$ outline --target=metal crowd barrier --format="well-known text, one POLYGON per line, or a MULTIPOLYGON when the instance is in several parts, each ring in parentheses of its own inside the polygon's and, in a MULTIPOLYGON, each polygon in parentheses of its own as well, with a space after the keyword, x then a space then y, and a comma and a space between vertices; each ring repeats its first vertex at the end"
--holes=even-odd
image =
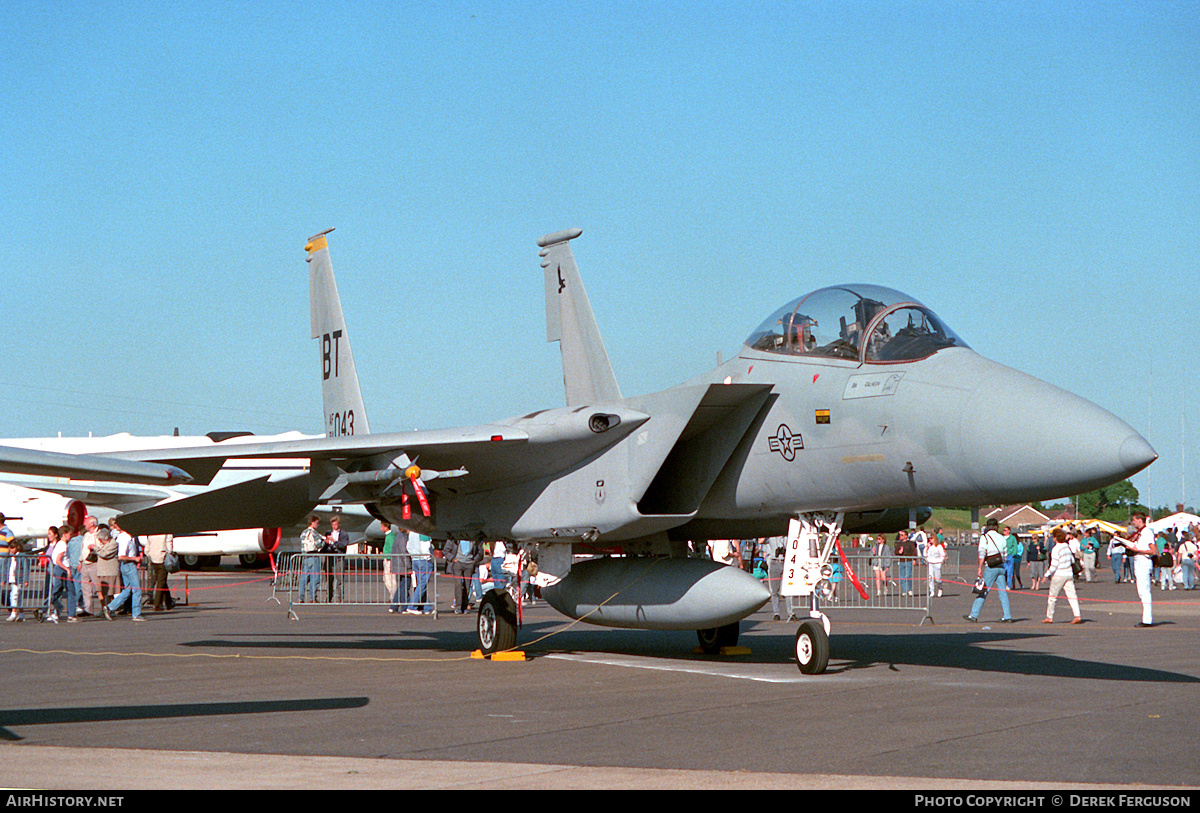
POLYGON ((21 614, 32 613, 36 620, 42 620, 45 616, 50 587, 50 577, 47 569, 39 563, 41 556, 31 553, 6 554, 0 555, 0 579, 3 583, 3 591, 2 600, 5 617, 14 610, 21 614))
MULTIPOLYGON (((0 555, 0 604, 5 617, 15 609, 19 614, 31 613, 36 620, 43 620, 48 614, 51 589, 50 566, 43 567, 41 563, 43 556, 39 553, 21 553, 13 555, 5 553, 0 555)), ((139 567, 138 574, 143 606, 152 604, 153 594, 149 587, 149 572, 147 567, 139 567)), ((109 600, 123 589, 119 575, 114 584, 109 600)), ((61 603, 65 610, 68 605, 68 600, 64 594, 61 603)), ((187 598, 175 600, 177 604, 187 604, 187 598)), ((97 588, 95 601, 100 602, 101 594, 97 588)), ((83 609, 81 593, 79 597, 79 610, 83 609)), ((187 589, 185 576, 185 594, 187 589)))
MULTIPOLYGON (((932 611, 938 600, 938 585, 930 583, 930 567, 923 558, 890 556, 890 565, 884 571, 882 581, 877 580, 869 549, 855 548, 844 551, 847 562, 869 595, 865 601, 851 582, 845 567, 841 568, 840 581, 835 582, 833 595, 820 599, 822 608, 906 610, 923 613, 919 626, 927 620, 933 622, 932 611)), ((948 580, 961 581, 959 550, 947 548, 947 556, 941 571, 941 582, 943 586, 948 580)), ((835 563, 842 564, 835 558, 835 563)))
POLYGON ((361 606, 391 606, 396 603, 400 612, 414 610, 437 617, 439 573, 433 555, 405 554, 401 557, 378 554, 311 554, 299 552, 283 554, 279 560, 273 595, 277 600, 281 593, 286 594, 288 615, 296 619, 295 605, 314 604, 361 606), (422 574, 427 578, 422 596, 415 594, 421 583, 422 574))

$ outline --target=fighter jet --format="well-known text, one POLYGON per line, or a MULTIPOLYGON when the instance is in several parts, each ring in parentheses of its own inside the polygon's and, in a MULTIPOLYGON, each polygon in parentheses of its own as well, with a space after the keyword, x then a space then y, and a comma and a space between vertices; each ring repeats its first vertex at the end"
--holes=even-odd
MULTIPOLYGON (((542 593, 556 610, 591 623, 645 629, 694 629, 706 649, 736 641, 738 622, 767 602, 767 588, 745 572, 688 555, 704 540, 788 535, 795 591, 810 598, 809 616, 796 633, 797 660, 802 672, 823 672, 828 659, 829 620, 818 607, 836 533, 931 505, 976 505, 1046 499, 1097 488, 1129 477, 1157 458, 1149 443, 1119 418, 1075 395, 980 356, 931 309, 908 294, 869 283, 836 285, 804 294, 775 309, 751 332, 737 356, 705 374, 657 393, 625 397, 616 380, 570 246, 582 231, 570 228, 538 240, 545 283, 547 339, 560 344, 566 403, 476 427, 369 435, 324 233, 308 241, 314 337, 319 340, 328 437, 322 439, 244 446, 239 455, 311 458, 312 468, 285 487, 311 504, 359 503, 402 528, 441 539, 503 540, 538 544, 539 568, 558 579, 542 593), (576 565, 578 553, 597 557, 576 565)), ((270 496, 224 500, 219 489, 193 508, 186 499, 125 517, 125 528, 142 533, 217 527, 222 517, 242 528, 263 525, 252 517, 270 496)), ((482 600, 477 621, 480 648, 490 654, 516 645, 517 609, 506 593, 494 589, 482 600)), ((180 464, 231 451, 184 449, 168 455, 136 457, 180 464)))

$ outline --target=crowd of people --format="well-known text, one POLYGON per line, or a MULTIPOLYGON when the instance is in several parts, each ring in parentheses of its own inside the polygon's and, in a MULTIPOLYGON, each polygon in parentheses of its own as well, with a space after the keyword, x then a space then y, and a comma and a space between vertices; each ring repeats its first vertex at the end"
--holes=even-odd
POLYGON ((1154 533, 1145 512, 1131 514, 1131 527, 1123 533, 1110 533, 1106 548, 1102 541, 1103 535, 1095 523, 1055 527, 1046 535, 1035 534, 1026 542, 1006 525, 1001 533, 995 520, 989 520, 978 546, 978 579, 975 590, 977 596, 965 619, 975 622, 988 593, 994 589, 999 595, 1004 622, 1012 621, 1007 590, 1023 587, 1022 565, 1028 565, 1032 590, 1048 589, 1046 613, 1043 623, 1053 623, 1058 594, 1065 595, 1073 613, 1071 624, 1083 622, 1075 581, 1097 582, 1100 550, 1105 549, 1112 569, 1114 583, 1134 583, 1142 606, 1142 618, 1137 627, 1153 627, 1153 586, 1156 582, 1162 590, 1195 590, 1200 536, 1200 525, 1193 524, 1185 531, 1167 527, 1154 533))
POLYGON ((27 610, 35 610, 46 621, 58 624, 61 618, 72 624, 84 618, 102 616, 109 621, 127 611, 134 621, 142 621, 143 595, 138 567, 147 569, 151 603, 155 611, 167 610, 175 606, 169 590, 166 560, 171 551, 172 541, 170 536, 135 537, 121 529, 119 516, 102 525, 91 514, 84 518, 81 526, 62 525, 48 527, 45 540, 35 540, 27 547, 15 537, 0 513, 0 543, 6 552, 0 559, 0 570, 4 581, 3 604, 9 611, 7 622, 23 622, 27 610), (31 589, 35 561, 45 573, 41 589, 31 589), (31 606, 30 596, 35 599, 37 606, 31 606))
MULTIPOLYGON (((1075 581, 1094 582, 1100 578, 1102 550, 1108 556, 1116 582, 1135 583, 1144 612, 1139 627, 1153 626, 1151 589, 1157 584, 1160 590, 1195 590, 1200 562, 1200 524, 1179 531, 1169 528, 1153 533, 1145 513, 1135 512, 1126 535, 1102 533, 1094 522, 1055 528, 1045 534, 1022 535, 990 518, 979 539, 975 597, 964 619, 975 624, 989 594, 998 593, 1003 623, 1014 623, 1008 590, 1026 589, 1025 576, 1030 580, 1028 589, 1048 591, 1044 623, 1053 623, 1059 596, 1065 596, 1072 613, 1070 624, 1083 623, 1075 581)), ((914 562, 927 565, 926 591, 931 598, 943 596, 942 567, 946 560, 946 537, 940 527, 930 534, 923 526, 912 531, 900 530, 892 542, 883 534, 857 536, 845 541, 846 548, 866 548, 867 573, 863 580, 873 585, 876 597, 895 591, 902 596, 914 596, 920 588, 914 577, 914 562)), ((758 540, 713 540, 703 554, 714 560, 749 571, 770 585, 773 619, 780 620, 782 603, 779 591, 785 557, 786 538, 775 537, 758 540)), ((831 562, 833 589, 830 599, 836 600, 843 569, 836 556, 831 562)), ((789 620, 795 620, 789 608, 789 620)))
MULTIPOLYGON (((1135 583, 1143 609, 1142 627, 1153 625, 1151 590, 1195 590, 1200 549, 1200 524, 1181 531, 1151 531, 1145 514, 1135 512, 1129 534, 1102 535, 1088 525, 1056 527, 1047 535, 1022 536, 990 519, 979 539, 976 595, 964 619, 976 623, 989 593, 998 592, 1003 622, 1013 622, 1008 590, 1025 588, 1026 574, 1032 590, 1048 590, 1045 623, 1052 623, 1059 595, 1065 596, 1072 612, 1071 623, 1083 623, 1075 583, 1098 580, 1102 549, 1108 557, 1115 582, 1135 583)), ((138 566, 147 569, 151 603, 156 612, 173 608, 165 559, 172 553, 170 536, 135 538, 121 529, 119 516, 102 525, 90 514, 80 527, 49 527, 45 538, 25 547, 15 539, 0 513, 0 600, 8 611, 7 621, 21 621, 29 607, 23 588, 29 584, 34 560, 44 565, 44 618, 53 623, 126 613, 142 621, 142 593, 138 566)), ((529 547, 503 542, 449 541, 435 554, 445 561, 446 576, 453 579, 451 610, 459 615, 474 609, 490 586, 507 590, 530 603, 540 591, 536 555, 529 547)), ((946 559, 946 539, 940 527, 930 534, 922 527, 898 532, 891 543, 884 534, 855 536, 844 541, 847 549, 861 549, 867 566, 863 578, 881 596, 894 589, 900 596, 914 596, 921 588, 913 574, 915 561, 927 565, 925 592, 931 597, 943 595, 942 567, 946 559)), ((434 612, 430 583, 435 568, 432 538, 383 524, 383 580, 392 613, 429 614, 434 612)), ((335 515, 326 534, 319 531, 320 517, 312 514, 300 540, 299 602, 342 603, 349 538, 335 515)), ((786 550, 786 537, 713 541, 691 553, 746 570, 769 585, 774 620, 795 619, 793 610, 780 594, 786 550)), ((838 557, 832 559, 832 600, 836 600, 844 572, 838 557)))

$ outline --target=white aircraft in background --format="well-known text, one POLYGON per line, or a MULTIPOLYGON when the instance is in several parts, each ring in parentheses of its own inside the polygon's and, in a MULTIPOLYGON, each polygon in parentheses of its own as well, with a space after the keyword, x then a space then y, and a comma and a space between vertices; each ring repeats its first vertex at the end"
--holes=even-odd
MULTIPOLYGON (((190 485, 168 487, 55 478, 3 477, 10 485, 0 484, 0 507, 16 537, 43 538, 49 525, 80 524, 85 513, 92 513, 99 520, 152 508, 174 535, 174 549, 185 567, 217 564, 221 555, 237 555, 246 567, 262 562, 266 554, 299 549, 298 538, 310 514, 342 517, 342 528, 351 534, 383 539, 377 516, 361 503, 313 502, 309 493, 310 460, 307 456, 238 457, 235 447, 246 444, 302 443, 322 438, 295 432, 260 437, 247 432, 214 432, 204 436, 134 436, 126 433, 95 437, 6 439, 14 454, 84 457, 103 454, 146 455, 158 449, 194 448, 200 453, 179 465, 112 458, 113 468, 123 467, 145 478, 160 471, 190 485), (208 524, 192 522, 197 508, 214 518, 208 524)), ((319 364, 322 372, 324 417, 328 437, 370 433, 341 305, 328 260, 310 270, 311 337, 321 339, 319 364)), ((69 468, 61 472, 67 477, 74 476, 69 468)), ((0 472, 6 470, 0 453, 0 472)), ((86 457, 107 462, 109 458, 86 457)))
POLYGON ((99 480, 172 485, 192 482, 192 477, 188 473, 174 466, 154 463, 149 464, 88 454, 73 454, 7 446, 0 446, 0 472, 53 477, 87 477, 94 480, 99 480))
MULTIPOLYGON (((47 469, 42 477, 34 476, 36 468, 23 469, 26 473, 5 476, 7 483, 0 483, 0 507, 13 534, 20 539, 44 538, 49 525, 80 524, 88 512, 102 522, 117 515, 189 497, 195 498, 214 488, 270 488, 272 482, 307 470, 310 462, 305 458, 261 460, 233 458, 214 472, 211 466, 198 468, 197 484, 181 471, 172 481, 161 477, 161 486, 128 482, 104 482, 88 479, 94 472, 65 468, 47 469)), ((98 456, 111 452, 177 447, 181 442, 191 446, 308 439, 314 437, 297 432, 266 436, 215 432, 205 436, 135 436, 125 433, 107 436, 7 439, 10 448, 24 452, 90 460, 108 460, 98 456)), ((238 556, 242 566, 264 563, 266 555, 295 547, 285 543, 301 531, 290 517, 275 526, 200 532, 174 538, 174 548, 185 569, 217 564, 221 556, 238 556)), ((345 528, 353 533, 364 531, 373 521, 365 509, 337 510, 345 519, 345 528)), ((132 461, 116 460, 124 465, 132 461)))
MULTIPOLYGON (((52 478, 86 477, 98 481, 117 481, 168 486, 190 483, 193 478, 182 470, 170 465, 154 464, 149 465, 87 453, 79 454, 35 448, 0 446, 0 471, 10 476, 52 478)), ((68 513, 61 497, 24 488, 0 486, 0 502, 10 529, 17 527, 19 538, 30 538, 44 535, 50 523, 61 524, 68 513), (26 514, 36 518, 34 526, 25 521, 26 514), (50 502, 59 503, 47 512, 50 502), (35 524, 44 520, 39 529, 35 524)), ((82 521, 81 507, 75 511, 82 521)))

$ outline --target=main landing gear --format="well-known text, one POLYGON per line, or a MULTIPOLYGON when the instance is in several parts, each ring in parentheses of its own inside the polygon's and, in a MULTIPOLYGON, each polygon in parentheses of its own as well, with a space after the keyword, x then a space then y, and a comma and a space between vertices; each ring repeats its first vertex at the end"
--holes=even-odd
POLYGON ((739 621, 721 627, 696 630, 700 649, 705 654, 711 655, 719 653, 722 648, 736 646, 740 629, 739 621))
POLYGON ((513 649, 516 645, 517 633, 519 627, 516 604, 506 591, 499 589, 493 589, 485 593, 480 603, 477 619, 477 632, 481 653, 489 656, 499 652, 513 649))

